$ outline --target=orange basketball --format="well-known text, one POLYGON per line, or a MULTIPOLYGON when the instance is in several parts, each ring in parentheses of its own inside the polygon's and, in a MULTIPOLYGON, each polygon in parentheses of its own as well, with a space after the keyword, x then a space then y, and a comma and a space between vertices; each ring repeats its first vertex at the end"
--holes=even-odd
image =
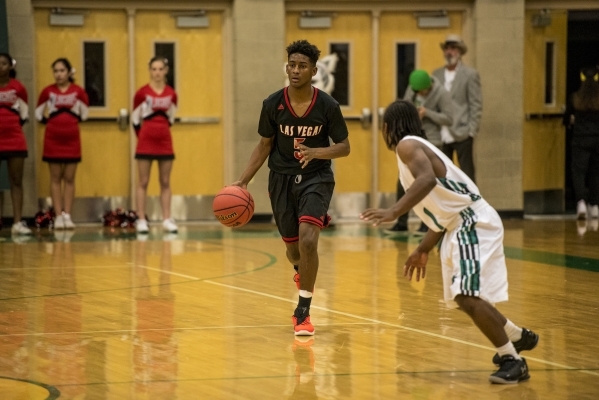
POLYGON ((240 227, 246 224, 252 217, 254 213, 254 201, 250 193, 246 190, 238 186, 226 186, 216 196, 213 202, 213 211, 215 216, 220 223, 229 227, 240 227))

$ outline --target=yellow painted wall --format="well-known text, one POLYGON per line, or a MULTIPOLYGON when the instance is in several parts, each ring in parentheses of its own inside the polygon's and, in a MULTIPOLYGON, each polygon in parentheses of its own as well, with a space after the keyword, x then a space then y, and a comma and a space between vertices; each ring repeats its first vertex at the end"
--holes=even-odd
MULTIPOLYGON (((524 86, 524 113, 560 113, 565 102, 566 79, 567 23, 567 11, 552 10, 551 14, 552 22, 548 27, 532 27, 532 15, 537 11, 529 10, 526 14, 525 23, 524 86), (549 41, 555 41, 556 62, 555 105, 549 106, 544 106, 545 70, 545 44, 549 41)), ((560 119, 526 121, 524 125, 523 146, 523 191, 531 191, 564 188, 565 142, 565 132, 560 119)))
MULTIPOLYGON (((175 156, 171 182, 173 195, 206 195, 215 194, 222 188, 224 179, 222 107, 223 103, 222 24, 222 12, 209 12, 210 27, 205 29, 180 29, 175 26, 176 20, 167 12, 148 11, 136 13, 136 32, 135 37, 136 59, 136 87, 141 87, 149 82, 148 62, 153 56, 154 42, 175 42, 177 88, 179 106, 177 117, 220 117, 221 123, 203 125, 195 124, 175 124, 172 128, 175 156)), ((157 166, 153 167, 148 195, 159 195, 157 166)))
MULTIPOLYGON (((44 87, 54 82, 51 65, 54 60, 60 57, 67 57, 77 71, 75 75, 76 83, 83 86, 83 42, 87 40, 100 40, 105 41, 107 68, 106 84, 107 88, 107 106, 102 109, 90 109, 90 117, 103 116, 117 117, 119 108, 129 108, 128 81, 127 25, 125 11, 96 11, 86 14, 84 27, 62 27, 49 25, 49 9, 37 9, 34 14, 36 30, 35 34, 36 46, 36 93, 30 96, 32 106, 37 103, 37 98, 44 87)), ((98 196, 129 196, 130 161, 129 152, 129 131, 121 132, 115 122, 87 122, 80 125, 82 145, 82 161, 78 168, 76 179, 76 193, 77 197, 98 196)), ((36 136, 38 152, 35 156, 38 175, 38 188, 40 197, 49 197, 49 173, 47 163, 40 162, 43 149, 44 125, 37 124, 36 136)))
MULTIPOLYGON (((439 44, 444 41, 448 34, 462 34, 462 12, 449 12, 450 28, 422 29, 417 28, 417 20, 412 12, 386 12, 381 15, 380 22, 379 51, 379 103, 381 107, 385 107, 396 99, 396 43, 416 43, 416 68, 425 70, 430 73, 444 64, 439 44)), ((396 158, 393 151, 388 150, 381 135, 379 135, 379 192, 395 192, 398 175, 396 158)))
MULTIPOLYGON (((178 117, 219 117, 221 122, 214 124, 175 124, 172 130, 176 158, 172 175, 172 188, 175 195, 205 195, 216 194, 223 184, 223 109, 222 12, 209 13, 210 29, 177 29, 175 19, 168 12, 138 12, 135 18, 136 88, 145 84, 149 81, 148 62, 153 55, 153 46, 156 41, 175 41, 177 61, 177 90, 179 97, 178 117)), ((129 94, 129 83, 127 17, 124 11, 92 11, 86 14, 84 27, 58 27, 49 25, 49 11, 44 9, 35 10, 37 92, 34 97, 47 85, 53 83, 51 64, 56 58, 67 57, 78 71, 75 77, 78 84, 83 85, 83 41, 88 40, 102 40, 106 42, 107 84, 107 107, 90 109, 90 117, 116 117, 120 108, 132 109, 132 101, 129 94)), ((82 162, 78 168, 76 183, 76 197, 130 196, 130 153, 129 130, 121 132, 115 122, 87 122, 81 124, 82 140, 82 162)), ((41 198, 49 196, 49 174, 47 164, 41 162, 44 127, 38 123, 37 144, 40 150, 38 167, 38 187, 41 198)), ((150 196, 159 194, 157 168, 154 166, 149 191, 150 196)))
MULTIPOLYGON (((350 106, 342 109, 345 116, 360 115, 362 108, 371 108, 372 76, 371 50, 372 38, 372 18, 370 13, 336 13, 330 29, 300 29, 298 25, 299 13, 288 13, 286 21, 287 31, 287 43, 300 39, 306 39, 320 48, 325 56, 328 52, 328 45, 332 42, 348 42, 352 44, 350 51, 350 106)), ((379 106, 386 107, 395 97, 396 42, 417 42, 417 67, 431 72, 443 64, 442 55, 439 45, 449 33, 462 33, 462 12, 450 12, 451 29, 418 29, 416 17, 410 12, 386 12, 381 15, 379 37, 379 106)), ((370 129, 366 130, 362 129, 359 123, 351 121, 348 125, 352 151, 349 157, 335 161, 335 172, 338 192, 370 192, 372 169, 372 134, 370 129)), ((385 147, 382 136, 379 132, 379 192, 395 192, 398 171, 394 153, 385 147)), ((281 81, 285 78, 282 74, 281 81)))
MULTIPOLYGON (((302 39, 308 40, 322 51, 321 56, 328 55, 329 43, 342 42, 350 43, 350 106, 341 108, 345 116, 360 116, 362 108, 371 108, 371 87, 370 80, 372 75, 371 56, 371 13, 338 13, 332 20, 332 29, 300 29, 298 24, 300 14, 296 12, 289 12, 286 17, 286 44, 302 39)), ((351 154, 346 158, 335 160, 336 192, 369 192, 371 176, 371 130, 363 130, 358 122, 351 121, 347 123, 350 135, 351 154)), ((280 83, 282 87, 285 79, 283 67, 287 59, 284 49, 282 50, 280 83)))

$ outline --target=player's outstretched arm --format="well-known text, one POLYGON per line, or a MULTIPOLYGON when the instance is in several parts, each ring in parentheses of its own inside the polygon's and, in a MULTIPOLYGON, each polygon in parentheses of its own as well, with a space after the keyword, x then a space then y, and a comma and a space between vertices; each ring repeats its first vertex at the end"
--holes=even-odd
POLYGON ((249 182, 254 176, 269 156, 274 142, 274 136, 269 138, 261 137, 261 139, 254 149, 250 157, 250 159, 246 168, 239 179, 231 184, 233 186, 239 186, 246 189, 249 182))
POLYGON ((410 210, 423 199, 436 186, 436 177, 430 160, 424 150, 424 145, 414 140, 400 142, 396 149, 397 153, 403 162, 407 165, 415 180, 405 195, 400 198, 398 202, 388 209, 367 209, 360 214, 361 219, 368 222, 372 222, 374 226, 378 226, 381 222, 389 222, 393 221, 410 210))

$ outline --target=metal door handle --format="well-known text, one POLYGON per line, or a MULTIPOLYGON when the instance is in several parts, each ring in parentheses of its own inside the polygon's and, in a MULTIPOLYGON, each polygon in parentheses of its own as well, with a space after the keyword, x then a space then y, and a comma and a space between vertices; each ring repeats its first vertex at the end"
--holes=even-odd
POLYGON ((124 108, 119 110, 119 115, 117 119, 117 121, 119 125, 119 129, 122 131, 127 131, 129 123, 129 115, 128 110, 124 108))
POLYGON ((366 130, 370 128, 372 123, 372 114, 370 109, 368 108, 363 108, 362 110, 362 114, 360 120, 362 128, 366 130))
POLYGON ((220 122, 220 118, 218 117, 177 117, 174 121, 180 123, 185 124, 215 124, 220 122))
POLYGON ((358 116, 344 116, 344 120, 349 121, 358 121, 361 123, 361 127, 365 130, 367 130, 370 128, 372 121, 372 117, 371 112, 369 108, 363 108, 362 110, 362 114, 358 116))
POLYGON ((526 120, 531 120, 548 119, 563 118, 564 114, 565 113, 529 113, 525 115, 526 120))

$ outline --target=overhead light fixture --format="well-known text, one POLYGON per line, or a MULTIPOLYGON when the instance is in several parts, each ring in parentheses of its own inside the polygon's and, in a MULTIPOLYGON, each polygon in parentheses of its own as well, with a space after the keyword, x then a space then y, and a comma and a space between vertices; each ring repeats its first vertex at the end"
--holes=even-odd
POLYGON ((88 11, 84 10, 66 9, 60 8, 52 8, 50 15, 50 25, 55 26, 84 26, 84 16, 88 11))
POLYGON ((446 10, 439 10, 437 11, 425 11, 413 13, 417 19, 417 26, 420 28, 450 28, 450 20, 448 14, 446 10))
POLYGON ((206 14, 206 10, 197 10, 193 11, 185 11, 170 13, 176 20, 176 24, 177 28, 207 28, 210 26, 210 22, 209 18, 206 14))
POLYGON ((551 25, 552 20, 550 10, 546 9, 542 10, 538 13, 533 15, 532 18, 532 26, 535 27, 545 27, 551 25))
POLYGON ((332 19, 335 14, 323 12, 303 11, 300 16, 299 21, 299 27, 306 29, 328 29, 332 27, 332 19))

